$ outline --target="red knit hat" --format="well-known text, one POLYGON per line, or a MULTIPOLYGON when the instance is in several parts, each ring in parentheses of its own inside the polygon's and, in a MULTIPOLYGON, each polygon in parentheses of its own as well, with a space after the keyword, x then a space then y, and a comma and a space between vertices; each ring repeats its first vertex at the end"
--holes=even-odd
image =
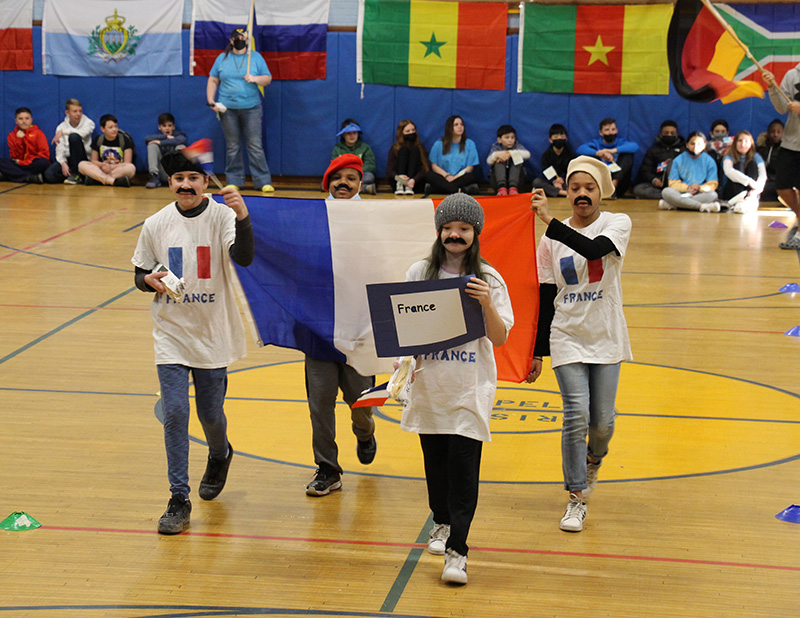
POLYGON ((322 182, 323 190, 329 190, 329 179, 330 175, 337 171, 344 169, 351 168, 356 170, 363 179, 363 162, 359 156, 352 154, 344 154, 332 160, 324 174, 322 182))

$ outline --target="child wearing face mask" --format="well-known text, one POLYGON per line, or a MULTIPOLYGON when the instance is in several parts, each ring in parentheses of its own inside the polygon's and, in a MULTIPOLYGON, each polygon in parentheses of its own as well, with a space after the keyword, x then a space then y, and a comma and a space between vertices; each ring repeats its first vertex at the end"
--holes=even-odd
POLYGON ((680 209, 704 212, 721 212, 716 191, 718 184, 717 167, 712 157, 706 151, 706 140, 702 132, 697 131, 691 133, 687 141, 687 150, 674 159, 669 175, 669 186, 662 190, 662 198, 659 202, 659 208, 663 210, 671 210, 680 209))
POLYGON ((633 192, 636 197, 642 199, 660 199, 662 190, 667 184, 668 176, 673 159, 683 151, 685 146, 685 141, 678 133, 677 123, 672 120, 666 120, 661 123, 659 133, 650 147, 645 153, 639 174, 639 183, 634 186, 633 192))
POLYGON ((410 119, 403 119, 398 125, 396 131, 396 140, 389 150, 386 171, 386 177, 394 189, 395 195, 414 195, 425 174, 430 168, 427 151, 424 145, 419 138, 415 124, 410 119))
POLYGON ((615 188, 614 194, 610 199, 624 196, 630 184, 634 159, 634 153, 638 151, 638 144, 627 140, 618 135, 618 130, 615 118, 603 118, 599 124, 599 137, 579 146, 576 154, 594 157, 605 162, 609 166, 612 173, 612 181, 615 188))
POLYGON ((548 137, 550 145, 541 158, 541 168, 543 176, 533 180, 533 187, 543 189, 547 197, 562 197, 566 196, 565 181, 568 165, 576 156, 568 145, 568 136, 566 126, 557 123, 550 126, 548 137))

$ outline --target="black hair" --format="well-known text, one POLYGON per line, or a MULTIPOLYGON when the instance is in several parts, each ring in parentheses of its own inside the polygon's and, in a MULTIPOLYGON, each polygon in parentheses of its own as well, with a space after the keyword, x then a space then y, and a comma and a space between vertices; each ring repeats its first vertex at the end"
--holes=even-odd
POLYGON ((442 153, 447 155, 450 151, 454 133, 453 129, 455 120, 460 119, 464 125, 464 132, 462 133, 459 145, 459 152, 464 152, 467 139, 466 125, 463 119, 460 115, 452 115, 447 118, 445 125, 445 132, 443 137, 441 138, 442 142, 442 153))
MULTIPOLYGON (((347 118, 342 121, 340 128, 343 129, 351 124, 355 124, 360 126, 356 120, 352 118, 347 118)), ((345 143, 345 138, 343 133, 339 138, 342 143, 345 143)), ((362 139, 362 131, 358 131, 358 140, 362 139)))
POLYGON ((694 137, 701 137, 704 141, 708 141, 706 136, 705 135, 702 131, 692 131, 688 136, 686 140, 686 144, 694 137))
POLYGON ((720 125, 724 126, 726 130, 729 130, 729 125, 727 121, 723 119, 718 119, 714 121, 713 121, 710 126, 710 131, 713 132, 714 127, 718 125, 720 125))
POLYGON ((509 124, 504 124, 499 127, 497 131, 497 138, 501 137, 506 134, 512 133, 516 136, 516 132, 513 126, 509 124))
POLYGON ((613 124, 617 124, 615 119, 610 117, 605 117, 607 118, 602 119, 599 124, 599 128, 601 131, 603 127, 613 124))
POLYGON ((667 126, 669 126, 674 127, 677 131, 678 126, 676 122, 673 120, 668 119, 663 121, 660 126, 660 130, 667 126))
POLYGON ((118 120, 114 115, 110 114, 105 114, 100 117, 99 122, 101 128, 105 127, 105 126, 108 121, 112 121, 118 124, 118 120))
POLYGON ((783 127, 785 126, 784 125, 783 121, 779 118, 774 118, 769 124, 767 128, 767 130, 771 129, 773 125, 778 124, 779 124, 783 127))
POLYGON ((550 126, 549 130, 548 137, 552 137, 552 135, 557 134, 561 134, 568 135, 566 127, 561 124, 557 123, 550 126))
POLYGON ((163 112, 158 117, 157 124, 162 125, 168 122, 175 123, 175 119, 173 115, 168 112, 163 112))
POLYGON ((32 114, 31 110, 27 107, 20 107, 15 110, 15 117, 21 113, 27 113, 32 116, 32 114))

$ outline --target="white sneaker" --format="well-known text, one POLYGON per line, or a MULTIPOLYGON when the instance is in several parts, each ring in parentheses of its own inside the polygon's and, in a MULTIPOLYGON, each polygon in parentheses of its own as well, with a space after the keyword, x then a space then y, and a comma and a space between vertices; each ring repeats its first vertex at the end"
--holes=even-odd
POLYGON ((414 189, 406 185, 405 190, 405 194, 408 195, 414 195, 415 193, 414 189))
POLYGON ((585 503, 575 493, 570 493, 570 501, 567 506, 565 514, 562 518, 560 524, 560 529, 565 531, 574 532, 580 532, 583 528, 583 523, 587 513, 587 508, 585 503))
POLYGON ((700 212, 710 212, 717 213, 721 211, 720 202, 716 201, 711 203, 705 204, 700 205, 700 212))
POLYGON ((435 521, 429 535, 428 552, 434 555, 445 555, 446 542, 449 537, 450 531, 450 524, 437 524, 435 521))
POLYGON ((597 482, 598 471, 601 465, 601 462, 595 463, 591 462, 587 460, 587 488, 583 490, 582 494, 584 498, 588 497, 592 493, 597 482))
POLYGON ((467 584, 467 557, 463 556, 451 549, 447 549, 445 556, 445 564, 441 580, 447 583, 458 584, 467 584))
POLYGON ((676 210, 677 208, 669 203, 662 199, 660 199, 658 203, 658 208, 662 210, 676 210))
POLYGON ((396 187, 396 189, 394 193, 397 195, 401 195, 405 194, 405 189, 403 186, 398 183, 396 187))

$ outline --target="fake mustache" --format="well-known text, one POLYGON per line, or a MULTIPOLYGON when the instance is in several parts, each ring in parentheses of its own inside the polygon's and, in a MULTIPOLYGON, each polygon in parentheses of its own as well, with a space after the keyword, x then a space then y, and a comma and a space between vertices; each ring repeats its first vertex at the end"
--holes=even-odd
POLYGON ((585 203, 590 206, 593 204, 591 198, 587 196, 579 196, 574 199, 573 204, 573 205, 577 205, 580 203, 585 203))
POLYGON ((345 183, 341 183, 339 184, 334 186, 334 191, 343 190, 351 190, 351 187, 345 183))
POLYGON ((194 195, 196 195, 196 191, 194 189, 190 188, 180 188, 176 190, 176 193, 184 193, 194 195))
POLYGON ((462 238, 458 237, 448 237, 448 238, 444 240, 444 244, 447 244, 454 243, 466 245, 466 241, 462 238))

